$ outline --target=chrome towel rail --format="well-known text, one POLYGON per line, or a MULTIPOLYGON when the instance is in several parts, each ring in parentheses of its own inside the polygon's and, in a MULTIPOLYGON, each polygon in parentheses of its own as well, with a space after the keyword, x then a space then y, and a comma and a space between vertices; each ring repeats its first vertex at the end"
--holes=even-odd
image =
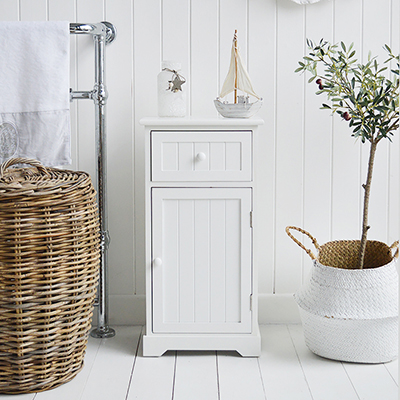
POLYGON ((98 200, 100 219, 101 249, 100 272, 98 290, 98 298, 96 304, 98 308, 98 326, 91 333, 91 337, 102 338, 114 337, 116 331, 108 326, 108 281, 107 277, 108 261, 108 250, 110 239, 108 229, 107 198, 107 169, 106 124, 105 107, 107 102, 108 94, 106 86, 104 82, 105 60, 105 46, 113 41, 116 36, 116 29, 111 23, 107 22, 94 23, 96 24, 82 23, 70 23, 70 34, 91 34, 94 40, 95 58, 95 81, 93 90, 89 91, 76 91, 70 90, 70 101, 77 99, 93 99, 95 106, 95 133, 97 166, 96 164, 98 200))
POLYGON ((116 34, 116 30, 113 24, 108 22, 104 21, 100 23, 91 24, 87 23, 70 23, 70 33, 75 34, 83 34, 104 35, 105 33, 106 44, 110 43, 115 40, 116 34))

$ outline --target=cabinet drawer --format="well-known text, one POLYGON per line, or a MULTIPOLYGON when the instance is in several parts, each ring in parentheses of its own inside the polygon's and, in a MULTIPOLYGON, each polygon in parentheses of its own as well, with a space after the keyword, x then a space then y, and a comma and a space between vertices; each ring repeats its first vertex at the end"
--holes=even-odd
POLYGON ((252 131, 181 131, 177 132, 165 131, 151 131, 151 177, 152 181, 252 181, 252 131))

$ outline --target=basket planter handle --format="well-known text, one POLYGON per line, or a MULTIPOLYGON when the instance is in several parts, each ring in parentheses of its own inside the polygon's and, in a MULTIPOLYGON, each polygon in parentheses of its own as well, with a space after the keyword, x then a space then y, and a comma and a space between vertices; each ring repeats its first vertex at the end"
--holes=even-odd
POLYGON ((290 231, 292 230, 296 230, 309 237, 311 240, 316 249, 319 250, 320 247, 316 239, 308 232, 300 228, 293 226, 290 226, 286 227, 286 232, 291 239, 298 245, 309 255, 312 260, 316 260, 317 257, 315 256, 311 250, 306 248, 299 240, 294 237, 290 231))
POLYGON ((49 175, 49 173, 45 167, 38 161, 34 159, 27 158, 21 157, 17 157, 19 158, 12 158, 7 160, 0 165, 0 179, 3 179, 4 174, 9 167, 16 164, 28 164, 35 167, 44 174, 49 175))
POLYGON ((392 251, 392 250, 396 250, 395 251, 393 255, 393 258, 396 258, 396 260, 399 256, 399 241, 395 241, 390 247, 389 249, 392 251))

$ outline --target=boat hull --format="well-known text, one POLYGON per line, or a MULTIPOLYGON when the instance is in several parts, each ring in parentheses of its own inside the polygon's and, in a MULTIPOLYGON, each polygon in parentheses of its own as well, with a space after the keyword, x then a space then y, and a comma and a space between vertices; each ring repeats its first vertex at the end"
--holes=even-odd
POLYGON ((230 118, 249 118, 253 116, 257 113, 260 108, 262 104, 261 99, 253 103, 222 103, 219 99, 215 99, 214 103, 217 110, 223 117, 230 118))

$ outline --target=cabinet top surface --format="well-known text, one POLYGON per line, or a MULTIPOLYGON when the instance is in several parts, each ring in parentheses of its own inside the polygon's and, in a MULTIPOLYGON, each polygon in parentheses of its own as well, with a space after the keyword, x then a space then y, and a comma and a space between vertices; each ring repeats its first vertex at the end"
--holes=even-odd
POLYGON ((166 127, 179 126, 183 127, 204 126, 209 126, 230 127, 230 128, 247 126, 248 127, 261 125, 265 122, 259 118, 221 118, 223 117, 206 118, 182 117, 184 118, 161 117, 147 117, 140 120, 140 124, 145 126, 158 127, 166 127))

